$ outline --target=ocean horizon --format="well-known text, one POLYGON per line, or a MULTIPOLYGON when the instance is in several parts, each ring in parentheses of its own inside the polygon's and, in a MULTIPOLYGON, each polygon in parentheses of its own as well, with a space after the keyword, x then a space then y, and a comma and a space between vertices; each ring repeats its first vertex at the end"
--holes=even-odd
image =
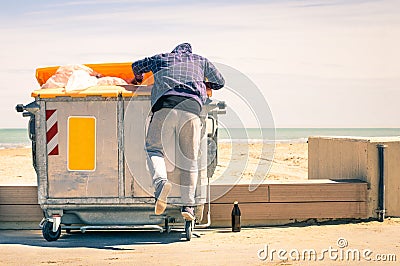
MULTIPOLYGON (((309 136, 342 136, 365 137, 387 137, 400 136, 400 128, 280 128, 272 129, 242 128, 219 128, 218 135, 218 139, 222 142, 230 141, 237 142, 253 141, 282 142, 306 142, 309 136)), ((31 143, 28 134, 28 130, 24 128, 4 128, 0 130, 0 149, 24 147, 30 147, 31 143)))

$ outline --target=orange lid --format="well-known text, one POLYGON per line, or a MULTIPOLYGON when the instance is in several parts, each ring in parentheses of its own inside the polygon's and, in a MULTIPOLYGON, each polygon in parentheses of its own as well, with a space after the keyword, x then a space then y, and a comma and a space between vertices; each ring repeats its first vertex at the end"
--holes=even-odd
MULTIPOLYGON (((84 65, 92 69, 96 72, 101 74, 104 76, 118 77, 123 79, 129 83, 134 77, 131 65, 133 63, 127 62, 125 63, 114 63, 92 64, 86 64, 84 65)), ((59 66, 55 66, 51 67, 40 68, 36 69, 36 78, 41 87, 49 78, 55 74, 59 66)), ((154 83, 154 79, 152 74, 151 72, 145 73, 144 78, 145 85, 150 85, 154 83)))

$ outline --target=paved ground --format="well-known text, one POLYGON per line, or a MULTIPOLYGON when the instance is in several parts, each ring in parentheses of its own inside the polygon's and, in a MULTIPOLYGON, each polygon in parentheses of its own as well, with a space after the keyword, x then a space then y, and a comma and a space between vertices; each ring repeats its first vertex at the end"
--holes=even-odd
POLYGON ((139 232, 125 231, 113 232, 89 231, 84 234, 79 233, 63 234, 57 242, 48 242, 43 239, 40 230, 0 230, 0 265, 108 265, 112 264, 127 265, 307 265, 346 265, 350 264, 375 265, 399 265, 400 255, 400 219, 391 219, 383 223, 373 222, 350 223, 303 226, 286 226, 259 228, 245 228, 239 233, 233 233, 228 229, 218 229, 198 231, 200 238, 194 237, 190 242, 186 241, 182 231, 174 231, 169 234, 161 234, 157 232, 139 232), (354 262, 336 257, 341 253, 323 254, 323 249, 346 251, 352 249, 362 252, 367 249, 372 250, 368 261, 362 257, 354 262), (317 260, 308 261, 301 258, 298 262, 289 257, 290 250, 292 257, 296 257, 295 249, 301 253, 308 249, 315 249, 318 256, 317 260), (389 255, 395 254, 397 262, 383 262, 376 259, 377 254, 389 255), (264 257, 266 245, 267 244, 269 257, 262 261, 258 256, 264 257), (339 247, 337 240, 342 237, 342 244, 347 242, 347 246, 339 247), (277 253, 280 249, 288 251, 279 258, 277 253), (273 255, 271 259, 271 253, 273 249, 277 250, 273 255))

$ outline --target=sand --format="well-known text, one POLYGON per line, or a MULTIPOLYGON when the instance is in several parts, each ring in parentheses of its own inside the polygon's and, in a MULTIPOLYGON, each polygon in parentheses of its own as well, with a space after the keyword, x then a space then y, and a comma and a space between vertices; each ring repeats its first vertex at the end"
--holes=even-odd
MULTIPOLYGON (((380 223, 375 221, 363 222, 354 221, 331 224, 311 224, 256 228, 243 228, 240 233, 233 233, 228 229, 212 229, 195 231, 201 238, 194 237, 190 242, 185 241, 181 231, 174 231, 167 235, 161 235, 156 232, 94 232, 65 234, 57 241, 51 243, 44 241, 39 230, 26 231, 0 230, 0 265, 157 265, 363 265, 398 265, 398 262, 377 260, 400 260, 400 218, 392 218, 380 223), (289 257, 289 251, 295 258, 296 252, 314 249, 319 257, 310 261, 301 257, 296 261, 289 257), (279 258, 276 251, 273 258, 269 257, 262 261, 258 256, 265 257, 264 249, 283 250, 287 252, 279 258), (360 259, 346 258, 349 251, 360 252, 360 259), (338 248, 338 240, 342 238, 341 243, 349 243, 346 247, 338 248), (333 253, 323 253, 330 249, 333 253), (363 256, 366 251, 368 256, 363 256), (345 254, 341 259, 340 254, 345 254)), ((271 171, 257 174, 264 180, 307 180, 307 143, 287 143, 277 144, 272 158, 272 147, 265 153, 260 152, 261 143, 253 143, 248 146, 242 143, 234 147, 229 143, 219 143, 219 160, 214 179, 216 180, 233 175, 242 175, 241 183, 252 180, 255 167, 260 164, 262 169, 267 169, 271 171)), ((14 149, 0 150, 0 185, 11 184, 36 184, 36 178, 32 165, 30 149, 20 148, 14 149)))
POLYGON ((30 148, 15 148, 11 149, 0 149, 0 185, 33 185, 37 184, 36 174, 32 165, 32 156, 30 148))
POLYGON ((259 143, 219 143, 218 166, 213 177, 214 180, 221 178, 224 179, 240 178, 239 183, 248 183, 254 179, 263 182, 268 182, 268 180, 306 180, 308 175, 308 148, 307 143, 279 143, 275 145, 259 143))

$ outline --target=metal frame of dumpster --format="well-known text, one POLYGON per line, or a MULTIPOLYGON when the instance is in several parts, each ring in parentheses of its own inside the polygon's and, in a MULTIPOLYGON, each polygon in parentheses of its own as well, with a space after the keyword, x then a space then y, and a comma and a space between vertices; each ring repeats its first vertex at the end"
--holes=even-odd
MULTIPOLYGON (((39 108, 35 113, 34 161, 38 179, 38 201, 44 212, 45 220, 53 222, 53 232, 57 232, 61 223, 66 230, 79 228, 83 231, 90 229, 133 229, 137 226, 160 229, 164 224, 168 228, 168 222, 184 222, 180 212, 179 201, 179 196, 173 195, 169 199, 169 204, 164 215, 154 215, 154 197, 149 193, 151 185, 151 177, 145 167, 144 132, 138 130, 140 136, 126 136, 127 125, 143 127, 150 109, 150 96, 117 97, 108 97, 90 96, 83 98, 61 97, 43 99, 37 96, 35 101, 39 108), (96 128, 101 131, 96 132, 96 146, 101 142, 103 146, 96 147, 96 171, 70 171, 66 165, 67 119, 72 116, 90 116, 96 118, 96 128), (46 110, 57 110, 59 155, 53 156, 48 155, 48 145, 46 135, 48 131, 46 117, 46 110), (130 169, 126 161, 127 153, 135 153, 134 169, 130 169), (127 104, 134 106, 131 115, 127 104), (128 147, 127 142, 134 145, 136 147, 128 147), (131 173, 137 172, 139 176, 131 173), (107 151, 113 151, 109 155, 107 151), (137 141, 132 142, 132 138, 137 141)), ((215 101, 210 101, 205 107, 202 114, 204 121, 210 118, 205 124, 207 128, 202 133, 206 141, 202 141, 201 150, 198 184, 196 192, 196 217, 198 222, 202 220, 203 211, 209 191, 209 178, 215 169, 216 159, 210 164, 207 140, 217 141, 216 136, 218 121, 218 112, 223 113, 220 103, 215 101)), ((175 169, 168 176, 174 180, 175 169)))

